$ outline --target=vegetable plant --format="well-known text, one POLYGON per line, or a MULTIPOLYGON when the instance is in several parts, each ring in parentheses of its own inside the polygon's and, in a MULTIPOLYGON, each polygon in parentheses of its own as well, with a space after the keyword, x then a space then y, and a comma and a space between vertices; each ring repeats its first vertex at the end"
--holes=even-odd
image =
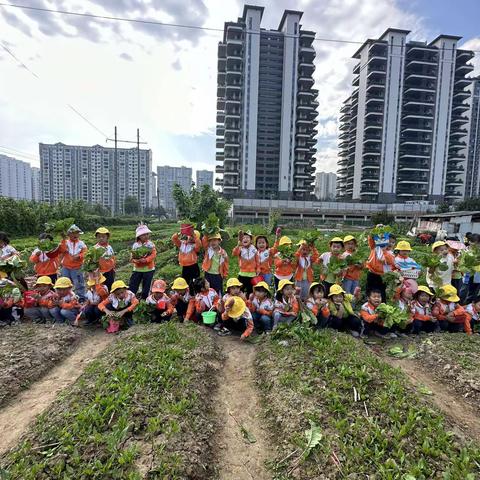
POLYGON ((106 252, 106 248, 102 247, 96 248, 90 248, 85 255, 84 262, 84 267, 87 272, 93 272, 99 268, 99 263, 100 259, 104 256, 106 252))
POLYGON ((408 313, 402 310, 396 306, 382 303, 377 307, 376 311, 379 315, 379 318, 383 320, 383 325, 388 328, 395 326, 397 326, 402 329, 406 327, 409 321, 409 317, 408 313))

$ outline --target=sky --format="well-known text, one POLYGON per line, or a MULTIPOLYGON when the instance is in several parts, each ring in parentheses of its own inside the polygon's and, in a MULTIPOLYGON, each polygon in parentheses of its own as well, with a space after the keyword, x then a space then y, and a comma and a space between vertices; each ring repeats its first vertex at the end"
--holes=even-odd
MULTIPOLYGON (((13 0, 0 2, 0 151, 38 166, 38 142, 89 145, 114 145, 105 138, 112 138, 115 124, 120 139, 135 140, 137 127, 147 148, 153 149, 153 165, 190 166, 194 169, 215 169, 216 83, 217 47, 223 32, 91 19, 1 6, 2 3, 15 4, 13 0), (73 109, 83 115, 94 127, 74 113, 73 109)), ((360 41, 377 37, 389 27, 408 29, 412 40, 430 41, 441 33, 463 36, 459 46, 480 51, 480 0, 465 0, 459 3, 449 0, 250 0, 250 4, 264 5, 263 28, 277 28, 284 9, 303 10, 302 26, 323 38, 360 41)), ((18 4, 36 7, 222 29, 225 21, 235 21, 242 13, 244 2, 229 0, 18 0, 18 4)), ((336 171, 338 115, 341 104, 351 91, 352 69, 356 61, 350 58, 359 46, 350 44, 316 41, 314 45, 317 53, 315 79, 319 94, 317 171, 336 171)), ((476 74, 480 74, 480 59, 474 59, 476 74)))

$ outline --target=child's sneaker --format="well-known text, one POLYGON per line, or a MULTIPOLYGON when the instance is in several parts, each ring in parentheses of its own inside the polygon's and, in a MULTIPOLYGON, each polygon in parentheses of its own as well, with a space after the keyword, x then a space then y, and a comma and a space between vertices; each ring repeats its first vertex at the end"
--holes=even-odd
POLYGON ((213 330, 218 332, 219 331, 223 328, 222 327, 221 325, 217 323, 217 324, 214 325, 213 330))
POLYGON ((231 335, 231 331, 224 327, 223 327, 216 333, 221 336, 226 336, 231 335))

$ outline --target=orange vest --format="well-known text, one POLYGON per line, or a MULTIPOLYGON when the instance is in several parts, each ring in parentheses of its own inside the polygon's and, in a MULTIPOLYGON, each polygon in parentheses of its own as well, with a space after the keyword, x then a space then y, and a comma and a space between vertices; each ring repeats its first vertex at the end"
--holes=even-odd
POLYGON ((239 271, 242 272, 256 273, 259 267, 258 256, 256 248, 252 244, 247 248, 237 245, 233 250, 231 255, 236 256, 239 258, 239 271))
POLYGON ((194 244, 180 239, 177 233, 172 235, 172 241, 179 250, 178 259, 180 266, 184 267, 193 265, 197 263, 198 259, 198 254, 200 251, 202 245, 200 239, 196 238, 194 244))
POLYGON ((47 276, 56 274, 58 270, 60 263, 60 252, 58 248, 52 252, 45 253, 40 251, 39 249, 35 249, 29 259, 32 264, 33 262, 35 271, 38 276, 47 276), (41 255, 36 255, 39 251, 41 255))

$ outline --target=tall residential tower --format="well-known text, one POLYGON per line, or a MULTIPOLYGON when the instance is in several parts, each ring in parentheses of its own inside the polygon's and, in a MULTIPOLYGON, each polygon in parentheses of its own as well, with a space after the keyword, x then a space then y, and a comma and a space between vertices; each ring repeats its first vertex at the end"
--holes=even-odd
POLYGON ((472 80, 470 89, 472 96, 470 109, 468 115, 470 120, 469 129, 466 177, 466 182, 465 197, 480 197, 480 75, 472 80))
POLYGON ((302 12, 285 10, 277 30, 266 30, 260 27, 264 7, 245 5, 242 17, 236 22, 225 22, 224 37, 218 48, 217 152, 216 159, 220 164, 215 169, 220 176, 215 182, 222 187, 225 196, 233 197, 302 199, 311 197, 313 192, 317 115, 318 101, 313 79, 315 51, 313 47, 314 32, 302 30, 300 23, 302 12))
POLYGON ((457 44, 461 37, 442 34, 430 43, 407 41, 408 30, 388 29, 378 40, 368 39, 353 56, 360 61, 354 68, 353 92, 341 109, 337 198, 365 201, 391 202, 412 200, 455 201, 463 198, 465 193, 466 141, 470 92, 466 89, 471 81, 465 77, 474 68, 468 63, 474 52, 458 49, 457 44))

